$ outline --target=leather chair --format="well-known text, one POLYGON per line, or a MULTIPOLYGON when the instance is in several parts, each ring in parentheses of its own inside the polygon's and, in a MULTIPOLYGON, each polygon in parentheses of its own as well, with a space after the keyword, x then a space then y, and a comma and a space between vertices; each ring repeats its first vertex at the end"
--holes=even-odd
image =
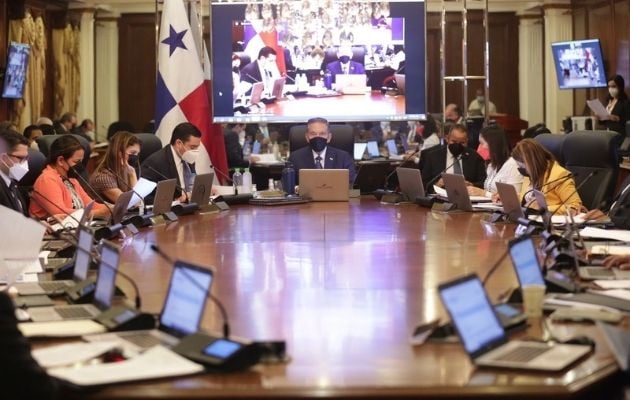
POLYGON ((141 141, 141 148, 140 152, 139 157, 140 164, 142 164, 146 158, 147 158, 152 154, 160 150, 163 146, 161 141, 159 137, 154 134, 150 133, 134 133, 134 136, 138 137, 141 141))
POLYGON ((559 134, 543 133, 545 134, 540 134, 534 137, 535 142, 536 141, 553 154, 557 161, 564 167, 563 148, 566 136, 566 135, 559 134))
POLYGON ((617 133, 606 131, 576 131, 565 136, 562 152, 565 163, 565 168, 572 172, 575 176, 576 187, 579 187, 578 192, 585 207, 591 209, 603 207, 613 196, 619 168, 615 140, 617 133))
MULTIPOLYGON (((89 178, 87 170, 87 166, 90 159, 91 151, 90 144, 87 139, 75 134, 70 134, 73 136, 79 141, 84 150, 83 164, 85 168, 81 175, 85 180, 79 180, 80 184, 89 195, 94 198, 91 188, 84 182, 89 181, 89 178)), ((38 145, 41 153, 43 153, 48 159, 50 148, 53 142, 63 135, 45 135, 35 139, 38 145)))
MULTIPOLYGON (((329 129, 332 135, 330 143, 331 146, 345 151, 352 157, 354 150, 354 144, 353 127, 347 124, 330 124, 329 129)), ((307 127, 306 125, 294 125, 289 132, 289 145, 290 151, 294 151, 307 145, 305 135, 307 127)))

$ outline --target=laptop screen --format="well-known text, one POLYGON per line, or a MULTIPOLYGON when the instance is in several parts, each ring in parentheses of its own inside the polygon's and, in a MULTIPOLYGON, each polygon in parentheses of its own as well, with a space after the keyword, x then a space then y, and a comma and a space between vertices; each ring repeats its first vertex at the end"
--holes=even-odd
POLYGON ((367 145, 367 143, 363 143, 357 142, 358 143, 354 143, 354 159, 356 160, 360 160, 362 159, 366 149, 367 145))
POLYGON ((505 332, 488 299, 481 283, 475 274, 448 284, 441 285, 439 291, 443 304, 449 313, 467 352, 473 356, 496 342, 505 340, 505 332))
POLYGON ((93 235, 89 229, 80 226, 78 230, 78 244, 75 256, 75 262, 73 276, 76 281, 86 280, 89 269, 91 252, 93 240, 93 235))
POLYGON ((367 143, 367 147, 368 155, 371 157, 379 157, 380 155, 377 142, 375 141, 368 141, 367 143))
POLYGON ((175 264, 166 300, 160 318, 160 327, 183 334, 190 334, 197 331, 205 308, 206 301, 213 277, 211 270, 188 265, 178 260, 175 264))
POLYGON ((388 139, 386 142, 387 148, 390 155, 394 155, 397 156, 398 154, 398 149, 396 143, 394 139, 388 139))
POLYGON ((96 287, 94 297, 96 305, 101 309, 110 307, 114 293, 117 270, 119 263, 119 251, 115 246, 104 242, 101 251, 101 256, 96 287))
POLYGON ((260 154, 261 150, 261 142, 260 142, 256 140, 256 141, 253 142, 252 149, 252 154, 260 154))
POLYGON ((533 241, 531 237, 525 237, 525 238, 512 241, 509 246, 510 255, 518 279, 521 286, 534 284, 539 285, 545 285, 544 279, 541 270, 533 241))

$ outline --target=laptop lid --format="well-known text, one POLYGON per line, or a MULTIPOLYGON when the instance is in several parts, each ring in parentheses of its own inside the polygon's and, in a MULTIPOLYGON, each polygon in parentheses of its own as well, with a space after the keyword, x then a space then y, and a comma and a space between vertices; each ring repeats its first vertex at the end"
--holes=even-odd
POLYGON ((362 160, 362 159, 367 147, 367 143, 361 142, 355 142, 354 144, 354 148, 353 152, 354 160, 362 160))
POLYGON ((163 308, 160 315, 159 329, 179 337, 198 331, 213 279, 213 274, 212 270, 193 265, 180 261, 176 261, 173 270, 163 308))
POLYGON ((398 94, 405 94, 406 90, 406 82, 405 75, 403 74, 394 74, 394 78, 398 89, 398 94))
POLYGON ((509 242, 509 252, 520 286, 531 285, 545 285, 545 283, 533 240, 530 236, 525 235, 509 242))
POLYGON ((336 90, 345 94, 364 94, 366 89, 366 74, 336 74, 335 77, 335 86, 336 90))
POLYGON ((113 209, 110 224, 114 225, 118 224, 122 221, 134 194, 132 190, 125 192, 121 193, 116 202, 113 209))
POLYGON ((395 139, 389 139, 386 141, 386 145, 390 156, 398 156, 399 154, 397 145, 395 139))
POLYGON ((438 290, 442 303, 450 316, 453 324, 467 353, 473 359, 507 342, 507 337, 499 319, 496 314, 481 282, 476 274, 471 274, 455 280, 439 285, 438 290))
POLYGON ((261 100, 264 89, 264 83, 262 82, 257 82, 253 84, 251 92, 250 103, 253 104, 258 104, 261 100))
POLYGON ((521 205, 516 189, 513 185, 499 182, 496 182, 497 191, 500 197, 503 208, 504 214, 508 215, 512 221, 518 221, 519 218, 525 218, 525 215, 521 207, 521 205))
POLYGON ((95 202, 96 201, 92 201, 85 205, 85 206, 83 210, 83 213, 79 222, 79 226, 86 226, 89 222, 91 219, 91 212, 94 206, 95 202))
POLYGON ((299 183, 300 197, 309 198, 314 201, 348 201, 349 197, 349 171, 346 169, 299 169, 299 183))
POLYGON ((212 185, 214 178, 214 173, 209 173, 195 175, 190 201, 197 204, 199 206, 204 206, 209 204, 211 195, 212 185))
POLYGON ((278 78, 274 80, 272 91, 272 96, 276 98, 277 99, 279 99, 283 97, 283 91, 285 83, 285 79, 283 76, 282 78, 278 78))
POLYGON ((466 187, 465 178, 461 175, 443 173, 442 176, 449 201, 457 206, 458 210, 469 211, 473 211, 472 204, 466 187))
POLYGON ((163 214, 170 211, 174 196, 175 191, 177 184, 177 179, 170 179, 168 180, 160 181, 157 186, 156 193, 154 200, 153 209, 153 213, 156 215, 163 214))
POLYGON ((380 154, 378 146, 377 141, 369 141, 368 140, 367 145, 368 156, 372 158, 379 157, 380 157, 380 154))
POLYGON ((411 201, 415 201, 416 198, 425 196, 425 193, 420 171, 419 169, 415 168, 403 168, 401 167, 396 170, 400 188, 401 192, 411 201))
POLYGON ((91 230, 84 226, 80 226, 78 230, 78 236, 77 247, 75 255, 73 275, 73 279, 78 282, 87 279, 90 264, 93 241, 93 235, 91 230))
POLYGON ((256 139, 253 143, 252 148, 252 154, 260 154, 261 150, 261 142, 260 142, 257 140, 256 139))
POLYGON ((95 291, 94 294, 94 305, 101 310, 104 310, 111 307, 113 297, 115 289, 115 284, 120 255, 120 248, 111 242, 103 240, 101 248, 101 254, 95 291))

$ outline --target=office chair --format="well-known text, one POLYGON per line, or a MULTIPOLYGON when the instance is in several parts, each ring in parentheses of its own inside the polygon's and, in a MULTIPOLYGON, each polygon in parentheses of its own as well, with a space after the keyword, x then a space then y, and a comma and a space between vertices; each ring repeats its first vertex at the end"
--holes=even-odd
POLYGON ((140 152, 139 157, 140 164, 142 164, 146 158, 147 158, 152 154, 160 150, 163 146, 161 141, 159 137, 154 134, 150 133, 134 133, 133 135, 141 140, 141 148, 140 152))
MULTIPOLYGON (((333 147, 345 151, 352 156, 354 151, 354 144, 353 127, 347 124, 330 124, 329 129, 332 136, 329 144, 333 147)), ((307 142, 305 136, 307 125, 296 125, 291 128, 289 134, 289 147, 292 152, 301 148, 307 145, 307 142)))
POLYGON ((115 121, 110 124, 108 128, 107 135, 107 141, 111 140, 111 137, 115 135, 116 133, 120 131, 135 132, 135 129, 131 123, 126 121, 115 121))
MULTIPOLYGON (((75 134, 70 134, 73 136, 79 141, 84 150, 84 155, 82 163, 85 168, 81 175, 87 182, 89 179, 87 168, 88 163, 90 159, 91 151, 90 145, 89 141, 84 138, 80 136, 75 134)), ((36 139, 40 152, 44 154, 47 159, 48 157, 50 148, 53 142, 57 139, 64 135, 45 135, 36 139)), ((94 197, 91 189, 85 184, 83 180, 79 180, 84 190, 92 197, 94 197)))
POLYGON ((584 205, 588 209, 600 208, 608 200, 612 198, 616 182, 618 170, 617 151, 615 143, 616 132, 602 131, 576 131, 567 135, 562 148, 563 157, 565 161, 565 168, 572 172, 575 176, 576 187, 585 182, 578 191, 584 205), (592 173, 596 173, 588 181, 584 182, 592 173))
POLYGON ((543 133, 535 136, 534 139, 546 149, 553 154, 556 160, 560 165, 564 166, 565 164, 563 156, 563 148, 565 140, 567 136, 559 134, 543 133))

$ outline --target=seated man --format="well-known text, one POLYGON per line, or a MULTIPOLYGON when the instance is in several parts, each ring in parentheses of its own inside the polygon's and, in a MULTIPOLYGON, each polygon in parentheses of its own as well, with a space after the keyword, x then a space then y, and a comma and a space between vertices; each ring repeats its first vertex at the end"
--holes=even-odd
POLYGON ((615 228, 622 229, 630 229, 630 176, 623 181, 619 194, 614 199, 612 204, 607 212, 605 212, 599 209, 594 209, 587 212, 584 216, 585 220, 604 220, 610 217, 610 221, 614 224, 615 228))
POLYGON ((420 159, 420 166, 423 182, 427 191, 433 191, 432 185, 435 184, 443 188, 443 182, 441 178, 441 173, 459 174, 465 177, 467 184, 482 188, 486 177, 486 169, 484 161, 476 151, 467 147, 468 139, 468 135, 466 127, 462 125, 455 124, 445 138, 446 145, 438 146, 422 151, 420 159))
POLYGON ((495 104, 485 98, 484 91, 483 89, 477 89, 476 94, 476 99, 472 100, 468 107, 469 115, 474 116, 478 116, 485 115, 486 111, 486 106, 488 111, 489 115, 493 115, 497 113, 495 104))
POLYGON ((360 63, 351 60, 353 53, 352 48, 350 44, 341 44, 337 51, 337 61, 330 62, 326 67, 327 72, 331 74, 334 82, 336 82, 336 75, 341 74, 365 74, 364 66, 360 63))
POLYGON ((28 215, 26 202, 19 190, 17 184, 29 170, 28 163, 28 140, 22 135, 16 132, 9 130, 0 132, 0 204, 23 214, 28 215))
MULTIPOLYGON (((255 61, 246 65, 240 72, 240 78, 241 82, 246 82, 252 84, 260 82, 264 82, 264 92, 268 94, 272 93, 273 84, 275 79, 280 77, 279 69, 276 63, 277 53, 272 47, 266 46, 259 50, 258 57, 255 61)), ((247 89, 246 95, 247 94, 251 93, 251 87, 247 89)))
POLYGON ((299 177, 299 169, 349 169, 349 183, 353 184, 355 177, 355 171, 353 159, 347 152, 327 145, 332 138, 327 119, 317 117, 310 119, 307 123, 307 130, 305 136, 309 145, 291 152, 289 160, 293 165, 296 172, 296 182, 299 177))

